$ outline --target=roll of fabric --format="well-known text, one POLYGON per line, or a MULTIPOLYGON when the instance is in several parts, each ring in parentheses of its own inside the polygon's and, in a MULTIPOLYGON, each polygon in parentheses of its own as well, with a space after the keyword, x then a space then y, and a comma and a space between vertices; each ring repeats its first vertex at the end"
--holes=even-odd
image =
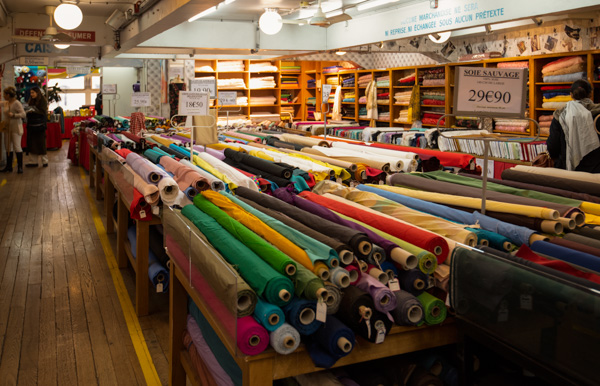
POLYGON ((446 319, 447 313, 447 309, 445 303, 441 300, 433 296, 426 292, 424 292, 417 297, 423 307, 425 313, 424 318, 424 322, 428 325, 433 325, 442 323, 446 319))
POLYGON ((236 191, 236 195, 249 199, 261 205, 280 212, 292 218, 317 231, 328 235, 340 241, 345 244, 357 246, 363 242, 366 235, 323 219, 317 216, 302 210, 273 197, 267 195, 252 191, 243 187, 239 187, 236 191))
POLYGON ((237 162, 245 164, 257 169, 282 178, 290 179, 292 175, 292 169, 290 168, 283 167, 272 162, 264 160, 260 158, 252 156, 246 153, 235 151, 231 149, 225 149, 224 152, 225 157, 233 160, 237 162))
POLYGON ((263 300, 258 299, 254 312, 254 318, 266 329, 271 332, 274 331, 282 325, 285 321, 285 316, 282 310, 278 307, 263 300))
POLYGON ((592 247, 593 246, 586 245, 559 237, 554 237, 549 240, 550 243, 562 246, 568 248, 572 249, 592 255, 600 258, 600 249, 592 247))
POLYGON ((181 190, 183 190, 189 186, 192 186, 198 192, 209 189, 209 181, 193 168, 176 161, 168 156, 163 158, 160 163, 165 169, 167 171, 173 174, 181 190))
POLYGON ((261 326, 251 315, 238 319, 237 324, 237 345, 241 352, 251 356, 260 354, 269 346, 269 335, 266 329, 261 326))
POLYGON ((176 144, 174 143, 176 142, 164 136, 158 135, 151 135, 150 139, 151 138, 154 141, 160 144, 168 147, 172 144, 176 144))
MULTIPOLYGON (((504 170, 501 176, 503 180, 507 180, 523 182, 561 189, 579 193, 589 194, 595 196, 600 196, 600 184, 588 181, 584 179, 578 180, 570 178, 565 178, 554 168, 548 168, 553 169, 552 173, 541 174, 531 169, 525 168, 510 168, 504 170)), ((547 169, 545 168, 534 168, 537 169, 547 169)), ((571 173, 581 173, 579 172, 568 172, 571 173)), ((583 173, 587 174, 591 173, 583 173)))
POLYGON ((537 252, 585 268, 592 270, 596 272, 600 273, 600 259, 593 255, 567 248, 544 241, 536 241, 531 244, 531 249, 535 252, 537 252))
POLYGON ((600 230, 594 229, 590 227, 582 227, 574 230, 575 233, 590 238, 600 241, 600 230))
POLYGON ((406 291, 395 291, 394 294, 396 296, 397 304, 396 308, 390 313, 397 325, 414 326, 421 324, 425 315, 423 307, 417 298, 412 294, 406 291))
POLYGON ((141 177, 148 183, 158 185, 159 181, 164 177, 168 177, 168 174, 162 169, 153 164, 149 161, 143 158, 135 153, 129 153, 126 158, 127 164, 141 177))
POLYGON ((348 271, 350 279, 350 283, 351 285, 355 285, 361 277, 362 273, 361 269, 355 264, 350 264, 352 265, 348 265, 344 268, 348 271))
POLYGON ((280 306, 287 304, 291 300, 294 290, 293 284, 290 279, 280 274, 242 243, 229 234, 217 221, 193 205, 187 205, 182 210, 182 214, 192 221, 201 232, 206 236, 208 240, 223 256, 231 264, 237 266, 238 271, 249 285, 261 296, 270 303, 280 306))
POLYGON ((298 264, 296 274, 293 279, 296 296, 311 300, 316 300, 321 297, 325 289, 323 281, 312 272, 303 266, 298 264))
MULTIPOLYGON (((375 265, 380 264, 386 261, 386 254, 385 250, 378 245, 377 244, 373 244, 373 248, 372 252, 367 258, 367 263, 375 265)), ((372 233, 376 235, 377 238, 382 237, 374 232, 371 231, 363 227, 363 228, 367 230, 368 234, 372 233)), ((350 220, 348 220, 352 223, 355 223, 350 220)), ((384 239, 388 242, 390 240, 384 239)), ((371 236, 370 239, 372 240, 371 236)))
MULTIPOLYGON (((167 292, 169 288, 170 276, 169 272, 159 261, 155 254, 150 249, 148 252, 148 276, 155 288, 160 284, 162 285, 163 292, 167 292)), ((134 260, 137 256, 136 249, 137 244, 136 231, 135 226, 128 227, 127 236, 131 246, 131 250, 134 260)))
POLYGON ((189 331, 185 330, 183 336, 183 344, 189 354, 192 364, 195 369, 200 381, 203 385, 212 386, 218 386, 218 385, 212 376, 197 350, 190 334, 189 331))
POLYGON ((357 282, 356 286, 360 289, 368 293, 372 296, 376 309, 384 313, 391 311, 397 307, 396 299, 392 291, 386 286, 376 279, 369 275, 362 275, 360 280, 357 282))
POLYGON ((330 315, 336 314, 338 312, 341 302, 342 294, 340 289, 334 284, 330 282, 326 281, 324 284, 327 291, 327 297, 326 301, 327 309, 327 314, 330 315))
MULTIPOLYGON (((202 194, 194 196, 194 205, 214 219, 228 232, 247 247, 279 273, 288 277, 293 277, 296 273, 296 263, 286 255, 274 246, 249 229, 237 220, 231 217, 202 194)), ((223 197, 217 193, 213 192, 217 197, 223 197)))
POLYGON ((390 279, 395 278, 398 276, 399 270, 394 263, 393 263, 389 261, 384 261, 386 262, 381 263, 381 269, 387 274, 390 279))
POLYGON ((329 143, 327 141, 294 134, 282 134, 280 137, 283 141, 303 145, 307 147, 318 146, 329 147, 329 143))
POLYGON ((415 296, 419 296, 428 286, 429 280, 429 275, 425 274, 419 269, 414 269, 406 271, 398 271, 398 278, 401 289, 410 293, 415 296))
POLYGON ((334 365, 337 360, 349 354, 352 350, 355 344, 355 337, 353 331, 334 316, 328 316, 325 322, 311 338, 307 346, 308 352, 316 366, 321 367, 328 368, 334 365))
POLYGON ((567 233, 563 236, 565 240, 570 240, 578 243, 600 249, 600 240, 591 239, 591 238, 571 232, 572 233, 567 233))
POLYGON ((225 156, 224 157, 223 151, 210 148, 211 147, 206 147, 195 145, 192 147, 197 151, 207 152, 207 153, 220 160, 224 160, 225 156))
POLYGON ((345 269, 341 267, 336 267, 330 270, 330 281, 340 288, 347 288, 350 284, 350 279, 349 272, 345 269))
POLYGON ((164 152, 160 152, 153 149, 148 149, 143 152, 145 157, 152 161, 153 163, 158 164, 160 160, 160 158, 164 156, 164 152))
POLYGON ((284 323, 276 329, 270 333, 269 338, 270 336, 269 342, 276 352, 283 355, 287 355, 293 353, 299 346, 301 342, 301 338, 299 333, 294 327, 287 323, 284 323))
POLYGON ((128 131, 121 131, 120 134, 124 136, 138 144, 143 145, 146 143, 145 139, 132 133, 128 131))
POLYGON ((129 167, 129 165, 125 165, 123 166, 133 178, 133 182, 134 188, 140 192, 143 196, 145 201, 150 205, 153 206, 157 204, 160 198, 159 188, 156 185, 148 183, 140 176, 129 167))
POLYGON ((302 335, 313 335, 322 324, 323 323, 316 319, 316 302, 295 297, 294 297, 290 303, 282 308, 286 316, 286 321, 290 324, 302 335))
POLYGON ((368 340, 371 335, 366 333, 367 332, 366 321, 369 320, 375 310, 373 299, 368 293, 355 286, 349 286, 342 291, 343 294, 338 313, 335 315, 343 322, 353 330, 368 340))
POLYGON ((168 146, 168 147, 164 145, 160 145, 160 149, 161 149, 172 154, 176 157, 181 159, 185 159, 189 160, 191 157, 191 153, 185 149, 184 149, 176 144, 172 144, 168 146))
POLYGON ((189 200, 193 201, 193 199, 198 193, 198 191, 192 187, 190 186, 184 190, 184 192, 186 196, 189 200))
POLYGON ((197 172, 203 177, 207 179, 210 184, 210 189, 217 191, 225 190, 225 186, 224 182, 211 174, 194 165, 187 160, 182 160, 179 162, 186 166, 190 167, 197 172))
POLYGON ((178 185, 176 181, 170 177, 162 177, 158 183, 159 193, 162 200, 165 204, 170 206, 175 203, 179 195, 180 190, 178 185))
POLYGON ((366 273, 370 275, 372 277, 376 279, 383 284, 386 285, 389 280, 389 277, 386 272, 378 268, 371 264, 367 264, 367 268, 366 273))

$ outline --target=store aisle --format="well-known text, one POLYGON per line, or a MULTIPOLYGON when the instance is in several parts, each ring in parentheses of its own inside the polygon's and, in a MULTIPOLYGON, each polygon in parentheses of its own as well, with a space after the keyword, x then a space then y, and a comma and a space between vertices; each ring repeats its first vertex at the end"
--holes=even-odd
MULTIPOLYGON (((3 384, 130 385, 145 384, 144 375, 133 345, 93 219, 85 190, 79 167, 72 166, 66 157, 66 142, 60 151, 49 152, 50 166, 46 168, 26 168, 24 174, 0 173, 0 378, 3 384)), ((139 321, 161 380, 166 381, 166 353, 161 347, 168 347, 164 313, 139 321)), ((131 279, 127 270, 122 270, 126 285, 131 289, 131 279)))

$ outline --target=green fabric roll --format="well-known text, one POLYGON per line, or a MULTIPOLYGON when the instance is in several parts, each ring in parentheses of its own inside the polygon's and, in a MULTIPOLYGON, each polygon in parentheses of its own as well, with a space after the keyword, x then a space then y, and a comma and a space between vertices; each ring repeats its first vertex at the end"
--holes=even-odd
POLYGON ((220 193, 238 205, 246 211, 254 215, 266 224, 287 238, 305 251, 312 262, 322 261, 329 266, 332 259, 337 260, 339 259, 337 252, 330 247, 279 221, 256 209, 229 193, 222 191, 220 193))
POLYGON ((421 302, 425 312, 424 322, 428 325, 433 325, 442 323, 446 319, 447 313, 447 309, 445 303, 441 300, 433 296, 426 292, 424 292, 416 298, 421 302), (433 314, 437 312, 436 316, 433 314))
POLYGON ((236 266, 237 270, 244 279, 256 292, 260 296, 271 303, 280 306, 287 304, 293 296, 294 288, 292 281, 276 271, 245 245, 234 237, 221 226, 216 220, 193 205, 187 205, 182 210, 182 214, 192 221, 197 228, 206 236, 208 240, 223 256, 231 264, 236 266), (279 293, 284 289, 291 295, 286 300, 281 298, 279 293))
POLYGON ((143 152, 144 156, 154 163, 157 164, 159 164, 160 158, 165 155, 163 154, 162 154, 152 149, 148 149, 143 152))
POLYGON ((423 250, 423 251, 415 255, 417 258, 419 263, 418 264, 419 269, 424 273, 428 274, 432 274, 438 266, 437 258, 429 251, 423 250))
POLYGON ((267 263, 279 273, 288 277, 294 275, 288 275, 286 270, 290 265, 294 267, 294 274, 296 271, 297 265, 295 261, 238 221, 234 219, 202 195, 199 194, 194 197, 194 205, 213 218, 234 237, 241 242, 267 263))
POLYGON ((487 239, 490 247, 502 251, 510 251, 515 248, 515 246, 511 241, 511 240, 504 236, 494 232, 482 229, 474 228, 466 228, 476 233, 479 239, 487 239))
POLYGON ((324 285, 321 279, 319 278, 312 272, 303 266, 298 264, 296 275, 293 281, 295 286, 295 290, 296 296, 307 299, 312 300, 317 300, 317 291, 320 289, 324 289, 324 285))
MULTIPOLYGON (((581 205, 581 201, 541 192, 516 188, 487 181, 487 188, 488 190, 541 200, 558 204, 570 206, 577 208, 581 205)), ((467 177, 445 172, 437 171, 422 173, 410 173, 413 175, 425 178, 435 179, 435 180, 453 183, 482 189, 482 180, 467 177)))

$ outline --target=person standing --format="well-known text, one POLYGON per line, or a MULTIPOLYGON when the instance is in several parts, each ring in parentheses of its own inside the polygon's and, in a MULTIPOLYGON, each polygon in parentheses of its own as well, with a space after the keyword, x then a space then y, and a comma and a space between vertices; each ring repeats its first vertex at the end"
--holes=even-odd
POLYGON ((40 165, 40 161, 44 167, 48 167, 48 161, 46 143, 46 135, 48 108, 47 100, 43 95, 39 87, 33 87, 30 91, 30 97, 28 102, 27 119, 27 150, 30 155, 30 159, 26 165, 28 167, 35 167, 40 165))
POLYGON ((13 151, 16 155, 18 168, 17 173, 23 173, 23 152, 21 146, 21 138, 23 134, 23 119, 26 115, 22 105, 16 98, 16 87, 10 86, 3 89, 3 95, 6 102, 6 107, 4 110, 4 120, 8 122, 8 129, 6 134, 7 138, 6 142, 7 160, 7 164, 0 172, 12 172, 13 156, 13 151))

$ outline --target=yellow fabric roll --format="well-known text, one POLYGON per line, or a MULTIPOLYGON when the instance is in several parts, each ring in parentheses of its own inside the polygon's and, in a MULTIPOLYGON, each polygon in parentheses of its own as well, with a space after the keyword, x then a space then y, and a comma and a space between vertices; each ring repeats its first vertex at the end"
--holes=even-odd
MULTIPOLYGON (((459 196, 414 190, 398 187, 385 185, 373 185, 369 184, 369 186, 389 191, 411 197, 431 202, 447 205, 452 205, 470 208, 477 210, 481 210, 482 200, 477 198, 459 196)), ((558 211, 546 208, 516 204, 512 204, 489 200, 486 200, 486 209, 492 211, 522 215, 530 217, 552 220, 556 220, 559 216, 558 211)))
POLYGON ((579 207, 582 211, 586 213, 586 218, 586 222, 588 222, 588 218, 587 217, 589 214, 593 215, 600 216, 600 204, 593 203, 585 201, 583 201, 579 207))
POLYGON ((259 158, 274 162, 274 159, 270 156, 264 152, 259 150, 251 150, 250 152, 249 150, 249 154, 258 158, 259 158))
POLYGON ((179 132, 175 133, 180 136, 187 137, 185 138, 190 138, 191 140, 191 134, 189 133, 179 132))
POLYGON ((543 98, 543 102, 567 102, 572 101, 572 98, 568 95, 564 95, 566 96, 557 96, 549 98, 543 98))
POLYGON ((201 192, 206 198, 225 212, 231 217, 238 221, 251 230, 262 237, 291 258, 308 269, 314 272, 315 268, 312 262, 305 251, 252 214, 246 211, 223 195, 211 190, 201 192))
POLYGON ((157 135, 153 135, 151 136, 152 140, 153 140, 167 147, 169 147, 170 144, 174 144, 175 142, 164 137, 162 137, 157 135))
POLYGON ((193 155, 193 163, 224 182, 228 184, 230 189, 233 190, 237 188, 237 184, 232 181, 225 175, 217 170, 211 165, 196 155, 193 155))
POLYGON ((246 151, 238 146, 230 145, 222 143, 216 143, 218 144, 213 144, 207 145, 207 147, 218 150, 223 150, 227 148, 237 151, 241 151, 245 152, 246 151))
POLYGON ((323 155, 332 158, 356 164, 360 163, 368 165, 368 166, 389 172, 390 170, 390 166, 389 162, 383 162, 370 159, 363 158, 358 155, 355 157, 351 156, 333 155, 329 155, 322 152, 317 149, 313 148, 306 148, 302 151, 311 154, 323 155))
POLYGON ((588 213, 586 213, 586 223, 589 224, 600 225, 600 216, 588 213))
POLYGON ((331 169, 335 172, 335 177, 344 180, 351 178, 350 173, 345 169, 341 167, 319 160, 310 157, 306 155, 295 153, 288 153, 288 155, 299 158, 308 160, 331 169))

